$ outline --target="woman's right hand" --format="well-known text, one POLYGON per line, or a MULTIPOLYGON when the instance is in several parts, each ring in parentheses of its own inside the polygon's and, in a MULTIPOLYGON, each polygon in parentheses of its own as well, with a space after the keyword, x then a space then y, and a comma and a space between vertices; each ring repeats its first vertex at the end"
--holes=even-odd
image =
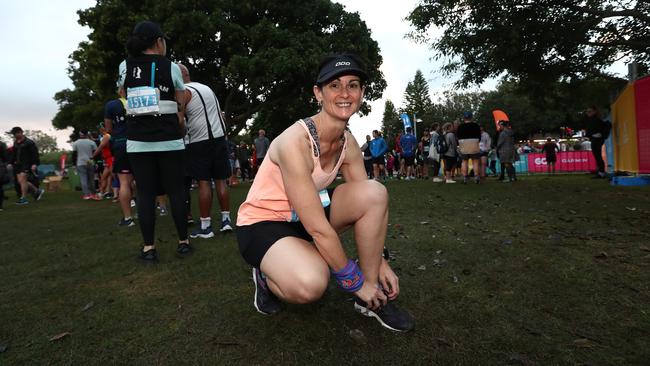
POLYGON ((364 282, 361 289, 355 292, 356 296, 366 303, 366 307, 370 309, 376 309, 383 305, 387 304, 387 297, 384 293, 379 286, 369 284, 368 282, 364 282))

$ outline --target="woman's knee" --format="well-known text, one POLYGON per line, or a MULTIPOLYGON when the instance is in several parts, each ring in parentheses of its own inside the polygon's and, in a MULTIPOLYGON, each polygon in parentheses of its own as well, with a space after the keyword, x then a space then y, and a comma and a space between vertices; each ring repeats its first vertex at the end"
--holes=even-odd
POLYGON ((368 180, 363 182, 363 187, 359 188, 359 192, 363 197, 362 202, 366 202, 375 205, 386 206, 388 203, 388 194, 386 189, 384 185, 375 180, 368 180))
POLYGON ((320 299, 323 295, 327 287, 329 277, 320 273, 316 273, 315 271, 311 273, 304 273, 297 275, 293 283, 285 293, 286 300, 289 302, 299 304, 305 304, 314 302, 320 299))

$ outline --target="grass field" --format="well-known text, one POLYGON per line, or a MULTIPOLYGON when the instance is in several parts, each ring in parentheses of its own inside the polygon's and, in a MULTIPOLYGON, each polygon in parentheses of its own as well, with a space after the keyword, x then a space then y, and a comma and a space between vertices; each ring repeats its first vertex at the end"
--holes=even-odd
MULTIPOLYGON (((323 300, 309 306, 289 306, 277 316, 263 317, 252 308, 253 287, 248 266, 240 259, 234 234, 193 241, 197 251, 188 259, 174 258, 175 240, 170 216, 159 218, 156 233, 161 262, 152 266, 141 265, 134 260, 141 242, 138 228, 117 228, 118 206, 107 202, 85 202, 74 192, 48 193, 43 201, 19 208, 10 200, 0 218, 0 365, 213 364, 273 365, 284 364, 560 365, 650 365, 650 188, 611 187, 604 181, 575 175, 554 177, 524 177, 515 184, 443 185, 420 181, 389 181, 391 216, 387 245, 394 255, 392 263, 401 280, 400 305, 414 313, 417 323, 415 332, 400 335, 382 329, 376 321, 356 314, 348 296, 331 285, 323 300)), ((233 212, 245 196, 248 186, 239 184, 232 190, 233 212)), ((344 244, 353 253, 353 239, 346 234, 344 244)))

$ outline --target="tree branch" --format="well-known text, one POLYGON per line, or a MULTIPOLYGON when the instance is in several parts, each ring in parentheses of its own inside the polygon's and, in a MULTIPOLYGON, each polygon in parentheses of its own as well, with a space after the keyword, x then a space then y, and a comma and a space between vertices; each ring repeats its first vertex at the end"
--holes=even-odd
POLYGON ((650 17, 640 10, 632 9, 610 10, 589 8, 575 5, 567 5, 568 8, 582 12, 588 14, 594 15, 600 17, 604 19, 614 17, 631 17, 645 22, 646 23, 650 23, 650 17))

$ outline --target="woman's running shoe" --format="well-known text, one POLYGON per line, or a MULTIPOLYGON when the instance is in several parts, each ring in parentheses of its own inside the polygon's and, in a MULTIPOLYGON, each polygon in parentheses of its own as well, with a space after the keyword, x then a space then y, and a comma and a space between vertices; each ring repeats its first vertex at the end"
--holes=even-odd
POLYGON ((279 312, 281 309, 281 304, 279 299, 271 291, 268 287, 266 281, 262 276, 261 272, 258 268, 253 268, 252 273, 255 286, 254 307, 260 313, 266 315, 272 315, 279 312))
POLYGON ((414 328, 415 324, 414 320, 411 315, 407 312, 398 308, 393 301, 388 301, 386 305, 384 305, 377 309, 370 309, 366 307, 366 303, 357 297, 355 295, 354 307, 356 311, 367 317, 373 317, 378 320, 381 325, 386 328, 394 331, 405 332, 412 330, 414 328))

